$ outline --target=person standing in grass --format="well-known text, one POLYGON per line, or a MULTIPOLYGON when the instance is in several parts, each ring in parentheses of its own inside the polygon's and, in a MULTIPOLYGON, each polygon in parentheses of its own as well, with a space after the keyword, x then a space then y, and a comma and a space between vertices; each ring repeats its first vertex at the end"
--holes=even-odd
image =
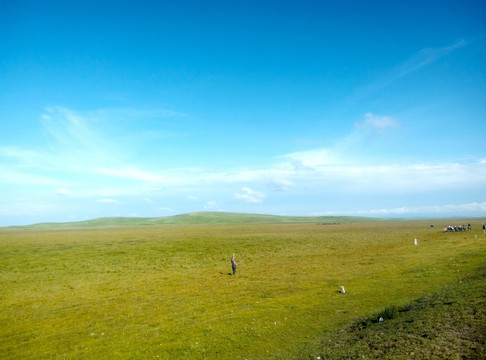
POLYGON ((232 271, 234 276, 236 274, 236 270, 237 264, 235 260, 235 255, 233 252, 233 255, 231 259, 232 271))

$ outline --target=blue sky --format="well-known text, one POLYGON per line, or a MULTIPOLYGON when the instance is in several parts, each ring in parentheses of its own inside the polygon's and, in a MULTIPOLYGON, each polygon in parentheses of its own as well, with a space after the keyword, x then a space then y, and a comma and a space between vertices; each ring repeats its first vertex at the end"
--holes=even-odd
POLYGON ((195 211, 227 211, 291 215, 348 215, 392 217, 486 216, 486 5, 481 1, 176 1, 0 1, 0 225, 17 225, 48 221, 74 221, 106 216, 166 216, 195 211))

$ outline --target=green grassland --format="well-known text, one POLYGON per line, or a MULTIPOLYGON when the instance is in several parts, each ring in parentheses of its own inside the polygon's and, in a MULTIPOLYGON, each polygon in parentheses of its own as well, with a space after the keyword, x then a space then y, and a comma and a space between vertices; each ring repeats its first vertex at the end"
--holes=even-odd
MULTIPOLYGON (((387 353, 377 342, 373 331, 381 332, 388 326, 388 340, 401 328, 390 324, 411 320, 404 313, 423 315, 431 339, 437 323, 431 320, 450 309, 446 306, 434 306, 435 312, 428 312, 426 305, 449 294, 448 301, 461 313, 470 313, 470 304, 459 301, 460 297, 468 298, 469 288, 476 305, 484 296, 484 276, 479 276, 486 261, 486 240, 478 222, 472 222, 473 232, 445 233, 441 229, 448 221, 399 221, 345 222, 338 220, 335 224, 286 222, 218 225, 177 225, 64 229, 0 229, 0 359, 270 359, 355 358, 356 354, 369 358, 413 358, 414 344, 403 345, 407 352, 387 353), (386 309, 396 306, 404 315, 378 324, 373 320, 386 309), (340 342, 343 348, 355 343, 354 351, 337 353, 328 344, 340 342), (230 258, 233 252, 240 262, 236 276, 231 276, 230 258), (365 343, 367 335, 375 341, 376 347, 367 347, 352 340, 360 335, 365 343), (339 292, 339 286, 346 286, 346 295, 339 292), (415 236, 420 240, 418 246, 413 245, 415 236), (467 289, 457 284, 472 284, 467 289)), ((450 355, 441 358, 459 358, 471 350, 459 345, 447 348, 450 355)), ((484 327, 484 312, 476 311, 472 328, 484 327)), ((472 354, 484 354, 484 336, 474 343, 476 347, 472 354)), ((427 337, 421 337, 420 347, 428 348, 427 337)))

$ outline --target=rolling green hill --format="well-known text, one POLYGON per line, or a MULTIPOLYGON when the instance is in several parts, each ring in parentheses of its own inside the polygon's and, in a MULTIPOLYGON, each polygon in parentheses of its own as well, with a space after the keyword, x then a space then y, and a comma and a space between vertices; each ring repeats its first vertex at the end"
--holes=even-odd
POLYGON ((21 227, 21 228, 46 229, 56 228, 60 229, 77 228, 120 227, 174 225, 218 225, 241 224, 267 224, 290 223, 313 223, 326 224, 349 223, 376 221, 378 219, 362 217, 342 216, 284 216, 257 214, 240 213, 222 212, 196 212, 164 217, 105 217, 83 221, 75 222, 51 223, 41 223, 21 227))

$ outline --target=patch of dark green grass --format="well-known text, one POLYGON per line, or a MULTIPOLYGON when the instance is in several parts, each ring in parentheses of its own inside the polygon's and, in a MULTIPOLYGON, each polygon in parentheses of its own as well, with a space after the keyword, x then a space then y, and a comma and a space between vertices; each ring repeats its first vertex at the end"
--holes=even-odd
POLYGON ((324 333, 318 342, 309 347, 298 359, 437 359, 486 359, 486 315, 485 308, 486 266, 464 278, 448 286, 443 290, 434 294, 425 296, 405 306, 391 305, 378 314, 354 320, 348 327, 324 333))

